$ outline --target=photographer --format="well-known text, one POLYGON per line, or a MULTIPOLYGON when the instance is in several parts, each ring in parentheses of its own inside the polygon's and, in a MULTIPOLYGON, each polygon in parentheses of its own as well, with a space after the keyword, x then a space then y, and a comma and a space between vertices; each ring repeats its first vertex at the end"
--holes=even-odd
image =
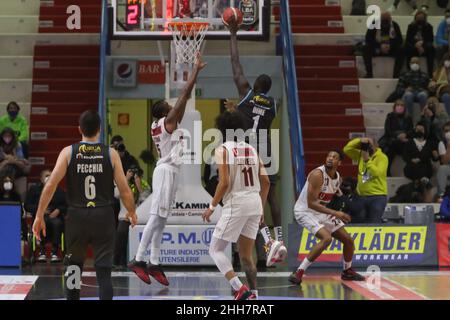
POLYGON ((139 164, 135 157, 130 154, 126 149, 126 146, 125 146, 123 137, 119 135, 116 135, 112 137, 110 145, 113 148, 118 152, 122 163, 123 168, 125 175, 132 166, 139 167, 139 164))
MULTIPOLYGON (((126 270, 128 261, 127 256, 128 236, 130 223, 126 216, 127 211, 120 201, 120 210, 118 218, 118 223, 115 246, 114 259, 114 265, 116 270, 126 270)), ((133 193, 136 207, 138 207, 150 194, 150 187, 147 181, 142 178, 143 174, 143 170, 137 166, 133 165, 128 170, 126 176, 129 185, 133 193)), ((115 197, 119 199, 119 194, 117 188, 115 188, 115 197)))
POLYGON ((370 138, 357 138, 348 142, 344 149, 344 153, 353 160, 358 162, 358 175, 357 192, 361 199, 363 205, 361 217, 365 223, 381 223, 383 214, 387 203, 387 179, 388 157, 382 151, 374 140, 370 138))

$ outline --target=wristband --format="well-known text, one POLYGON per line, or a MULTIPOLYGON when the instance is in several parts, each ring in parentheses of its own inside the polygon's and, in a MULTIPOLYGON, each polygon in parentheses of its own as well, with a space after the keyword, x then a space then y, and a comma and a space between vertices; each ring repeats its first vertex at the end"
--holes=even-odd
POLYGON ((213 211, 216 209, 216 206, 213 206, 212 203, 212 201, 209 206, 209 208, 212 212, 213 211))

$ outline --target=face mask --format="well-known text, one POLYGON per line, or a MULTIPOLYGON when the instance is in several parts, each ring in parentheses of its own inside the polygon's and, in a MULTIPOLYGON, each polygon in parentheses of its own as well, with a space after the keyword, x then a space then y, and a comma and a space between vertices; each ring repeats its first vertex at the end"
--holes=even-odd
POLYGON ((399 114, 403 114, 405 110, 405 107, 402 105, 399 105, 395 106, 395 113, 399 114))
POLYGON ((445 133, 445 138, 449 140, 450 140, 450 132, 446 132, 448 133, 445 133))
POLYGON ((445 19, 447 20, 446 21, 449 26, 450 24, 450 17, 445 19))
POLYGON ((13 189, 13 185, 12 182, 5 182, 3 186, 4 190, 7 191, 11 191, 13 189))
POLYGON ((424 138, 424 133, 421 131, 416 131, 415 133, 415 137, 421 139, 419 138, 424 138))
POLYGON ((12 138, 10 137, 3 137, 3 141, 7 144, 10 144, 12 140, 12 138))
POLYGON ((420 68, 419 64, 415 63, 414 63, 410 65, 411 70, 414 71, 418 71, 420 68))
POLYGON ((18 113, 18 111, 9 111, 8 114, 11 118, 13 118, 17 117, 18 113))
POLYGON ((417 24, 422 26, 423 25, 425 24, 425 21, 423 20, 417 20, 417 24))
POLYGON ((444 63, 444 65, 447 69, 448 68, 450 67, 450 60, 446 60, 444 63))

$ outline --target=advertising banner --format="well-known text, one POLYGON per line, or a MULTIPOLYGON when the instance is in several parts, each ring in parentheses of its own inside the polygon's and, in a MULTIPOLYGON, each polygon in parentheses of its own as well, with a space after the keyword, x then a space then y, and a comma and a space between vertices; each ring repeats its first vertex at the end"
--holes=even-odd
POLYGON ((138 78, 139 84, 165 84, 165 66, 162 65, 160 60, 154 61, 139 61, 138 78))
POLYGON ((21 205, 12 203, 9 205, 0 205, 0 255, 0 267, 21 267, 21 205))
MULTIPOLYGON (((355 252, 353 260, 353 265, 358 266, 365 266, 375 265, 388 267, 403 266, 437 266, 436 231, 434 225, 425 226, 403 225, 350 225, 345 227, 348 232, 354 240, 355 244, 355 252)), ((307 255, 318 239, 307 230, 296 224, 289 224, 289 245, 290 243, 289 267, 296 268, 307 255)), ((316 261, 313 266, 331 267, 332 266, 342 266, 342 254, 343 244, 334 238, 331 244, 316 261)))
MULTIPOLYGON (((193 265, 200 266, 215 265, 208 252, 212 236, 214 230, 214 226, 206 225, 168 225, 164 230, 161 247, 161 252, 160 263, 163 265, 193 265)), ((138 225, 130 229, 129 236, 129 254, 131 258, 136 254, 145 225, 138 225)), ((224 250, 228 258, 231 259, 231 244, 224 250)), ((150 259, 150 246, 146 253, 146 260, 150 259)))
POLYGON ((436 224, 437 234, 438 258, 439 256, 439 267, 450 267, 450 224, 446 223, 438 223, 440 224, 436 224))
POLYGON ((113 87, 133 88, 137 86, 137 60, 119 60, 115 59, 113 62, 113 87))

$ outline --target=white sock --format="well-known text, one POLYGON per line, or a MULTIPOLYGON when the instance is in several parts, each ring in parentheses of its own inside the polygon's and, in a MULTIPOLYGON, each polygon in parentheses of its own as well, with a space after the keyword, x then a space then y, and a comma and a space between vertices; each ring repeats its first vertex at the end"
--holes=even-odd
POLYGON ((235 291, 237 291, 241 288, 243 284, 242 283, 237 276, 236 276, 232 278, 229 282, 232 287, 235 291))
POLYGON ((279 241, 283 241, 282 227, 280 226, 276 226, 278 227, 274 227, 275 239, 275 240, 279 241))
POLYGON ((272 239, 270 231, 268 227, 267 226, 263 228, 260 231, 260 232, 262 235, 264 239, 265 244, 269 243, 272 239))
POLYGON ((302 270, 306 271, 306 270, 312 263, 313 262, 309 261, 306 257, 298 268, 298 270, 302 269, 302 270))
POLYGON ((352 261, 348 262, 347 263, 344 259, 343 263, 343 267, 345 271, 346 270, 350 268, 351 268, 352 264, 352 261))
POLYGON ((251 290, 252 294, 253 294, 257 297, 255 298, 258 298, 258 290, 251 290))

